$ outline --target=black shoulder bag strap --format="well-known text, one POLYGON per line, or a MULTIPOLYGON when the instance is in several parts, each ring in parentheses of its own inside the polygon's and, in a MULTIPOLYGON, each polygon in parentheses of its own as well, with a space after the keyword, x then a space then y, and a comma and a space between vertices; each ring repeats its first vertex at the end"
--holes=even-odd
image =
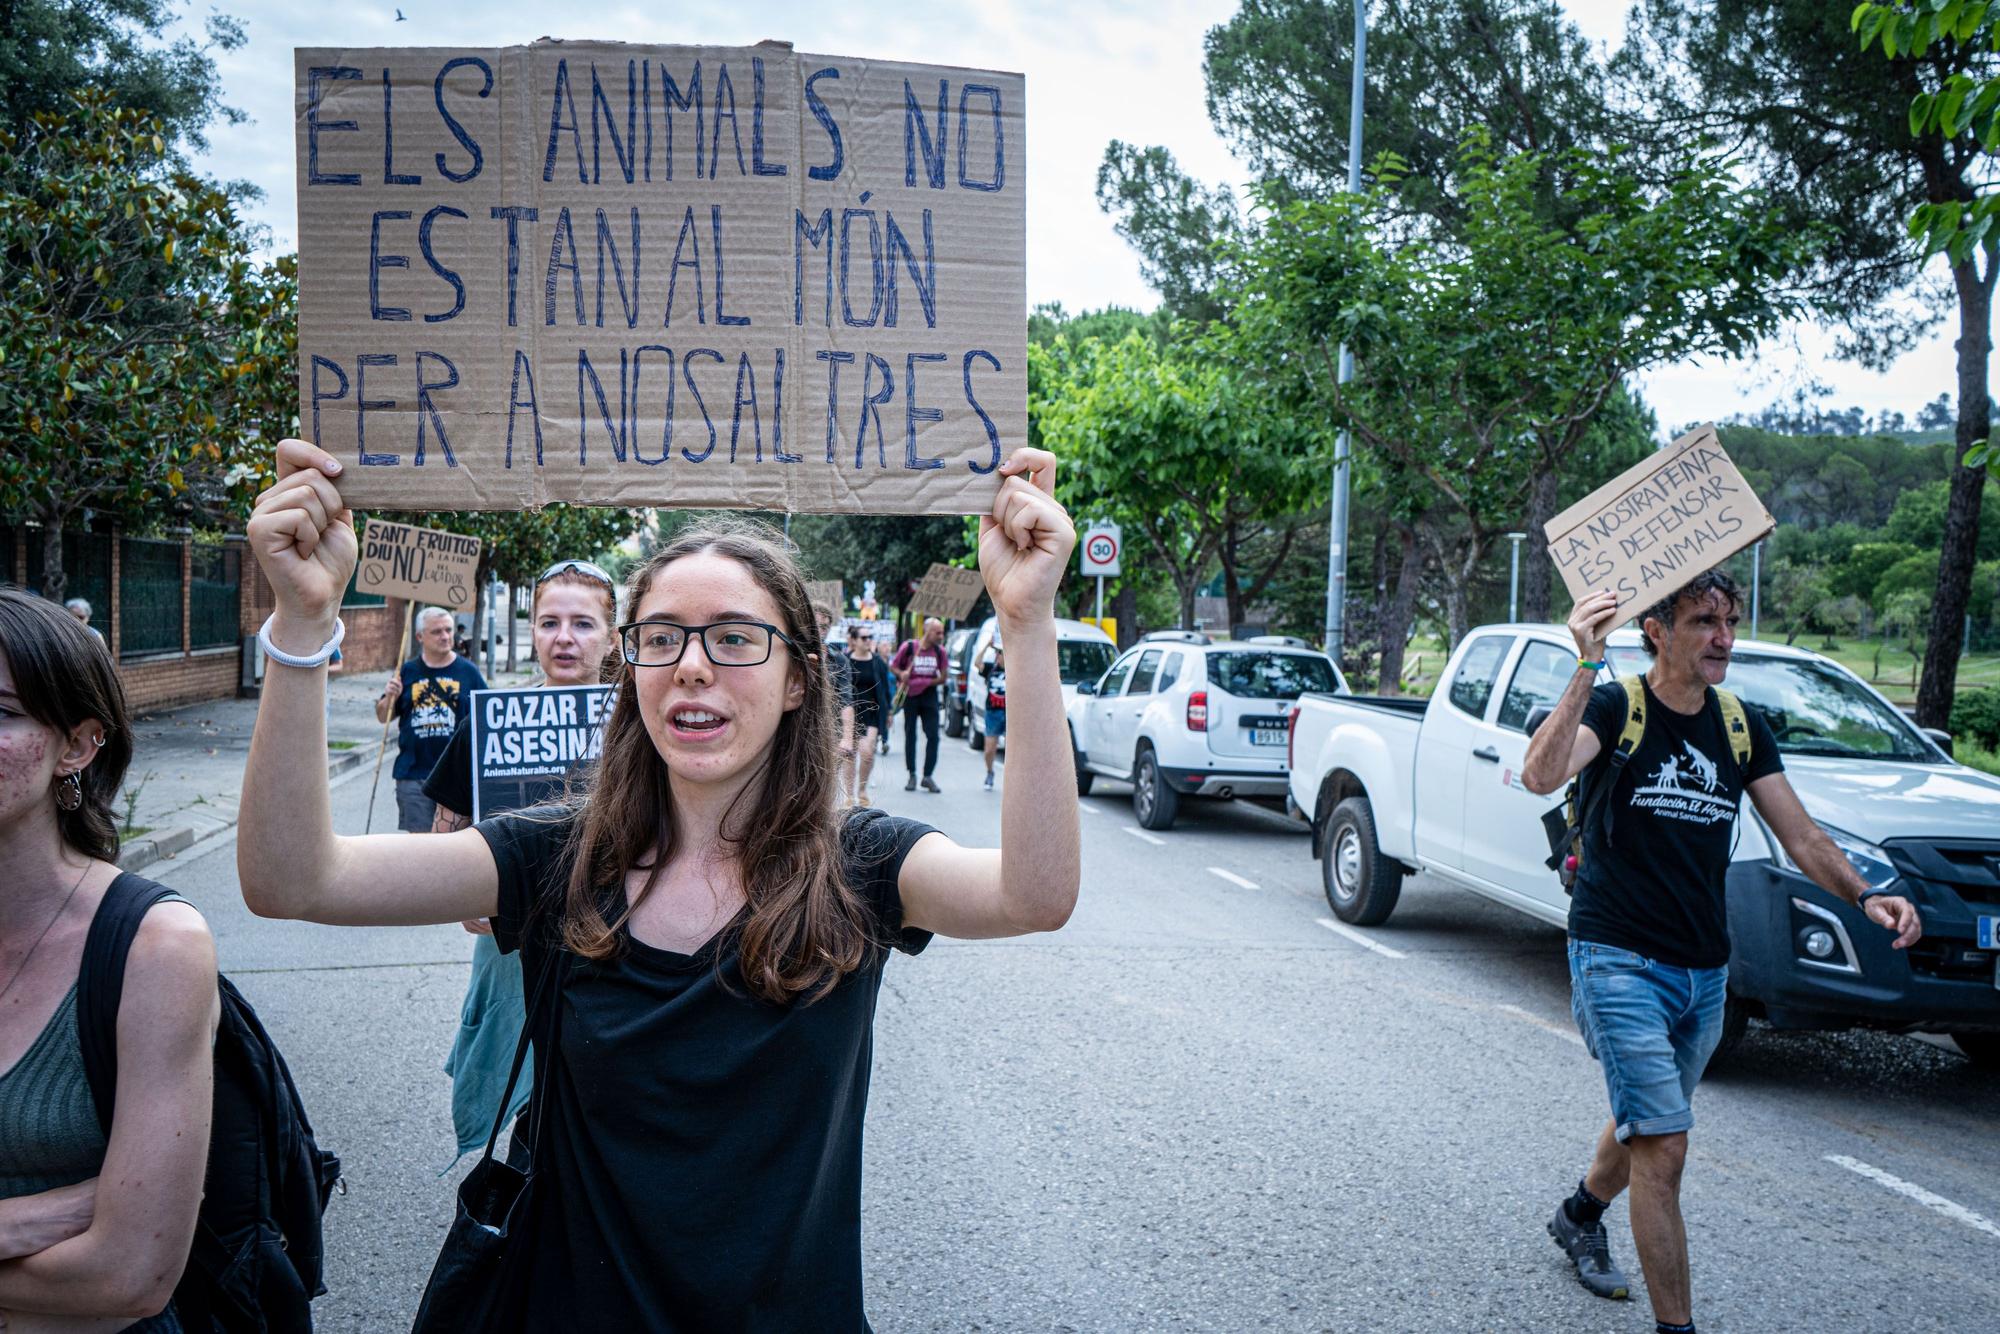
POLYGON ((113 1120, 117 1069, 117 1023, 129 950, 147 911, 174 891, 129 873, 121 873, 107 889, 89 927, 78 980, 77 1021, 86 1077, 104 1134, 109 1137, 113 1120))

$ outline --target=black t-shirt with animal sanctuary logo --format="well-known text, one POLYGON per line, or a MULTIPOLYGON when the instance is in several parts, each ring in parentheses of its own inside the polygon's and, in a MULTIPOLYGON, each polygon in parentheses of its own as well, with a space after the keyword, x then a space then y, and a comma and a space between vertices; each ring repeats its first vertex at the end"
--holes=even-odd
MULTIPOLYGON (((1610 821, 1591 820, 1569 914, 1569 934, 1579 940, 1622 948, 1681 968, 1723 967, 1729 960, 1725 887, 1741 796, 1746 785, 1783 769, 1775 738, 1757 710, 1746 709, 1752 752, 1740 773, 1712 690, 1702 712, 1684 716, 1661 703, 1647 685, 1645 732, 1605 803, 1610 821)), ((1602 780, 1624 727, 1627 697, 1621 684, 1599 684, 1589 699, 1582 722, 1597 734, 1604 750, 1586 772, 1585 786, 1602 780)))
MULTIPOLYGON (((871 1069, 873 1020, 888 949, 920 952, 931 933, 904 925, 898 880, 903 859, 932 827, 873 808, 849 811, 839 831, 845 880, 867 911, 879 947, 820 1000, 779 1005, 749 995, 740 970, 741 914, 690 955, 653 947, 620 927, 620 953, 593 963, 564 949, 558 920, 571 869, 573 809, 546 807, 489 819, 475 826, 493 850, 499 882, 496 940, 502 952, 521 950, 530 998, 552 959, 566 966, 557 1051, 536 1051, 535 1096, 547 1099, 524 1301, 527 1330, 673 1334, 726 1330, 749 1334, 865 1334, 860 1228, 863 1129, 871 1069)), ((622 884, 603 889, 606 915, 616 917, 625 897, 622 884)))

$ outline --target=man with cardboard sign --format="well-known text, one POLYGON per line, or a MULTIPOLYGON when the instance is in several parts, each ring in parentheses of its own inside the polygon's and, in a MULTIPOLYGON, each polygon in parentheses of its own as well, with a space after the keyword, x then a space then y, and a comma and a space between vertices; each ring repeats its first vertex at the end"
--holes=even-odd
POLYGON ((910 606, 911 615, 919 618, 934 617, 944 620, 962 620, 969 616, 985 587, 978 571, 942 563, 933 563, 913 596, 910 606))
POLYGON ((1625 471, 1558 515, 1544 528, 1550 556, 1576 602, 1601 589, 1614 592, 1618 607, 1650 605, 1773 532, 1776 523, 1723 450, 1713 425, 1702 425, 1678 438, 1667 448, 1625 471))
POLYGON ((299 49, 294 55, 300 258, 299 365, 302 432, 347 464, 341 490, 350 503, 413 509, 522 509, 553 500, 588 504, 782 508, 794 511, 955 514, 989 509, 1004 453, 1025 441, 1025 101, 1020 75, 797 53, 784 43, 731 48, 546 41, 518 47, 299 49))
POLYGON ((454 610, 472 607, 481 542, 478 538, 372 518, 366 522, 356 575, 356 586, 362 593, 438 604, 454 610))

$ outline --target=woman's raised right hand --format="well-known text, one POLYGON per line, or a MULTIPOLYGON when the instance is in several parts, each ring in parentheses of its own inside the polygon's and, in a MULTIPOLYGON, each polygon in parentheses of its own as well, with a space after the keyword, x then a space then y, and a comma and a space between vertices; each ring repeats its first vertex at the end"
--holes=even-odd
POLYGON ((278 613, 271 633, 282 649, 309 654, 327 638, 356 563, 358 545, 351 511, 342 503, 335 480, 343 469, 338 459, 306 441, 285 438, 276 449, 276 482, 259 496, 247 526, 250 546, 274 593, 278 613))

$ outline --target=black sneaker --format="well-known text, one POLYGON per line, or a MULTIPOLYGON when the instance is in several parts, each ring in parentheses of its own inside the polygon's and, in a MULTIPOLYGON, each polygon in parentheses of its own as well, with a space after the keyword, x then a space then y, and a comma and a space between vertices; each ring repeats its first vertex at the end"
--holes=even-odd
POLYGON ((912 791, 916 790, 917 784, 917 779, 914 773, 911 773, 906 782, 905 791, 912 791))
POLYGON ((1610 1258, 1606 1231, 1601 1221, 1586 1227, 1572 1220, 1564 1205, 1559 1205, 1546 1229, 1554 1241, 1572 1260, 1580 1283, 1594 1294, 1608 1299, 1623 1300, 1629 1296, 1629 1281, 1610 1258))
POLYGON ((939 786, 931 776, 925 776, 922 781, 922 786, 925 791, 931 793, 938 793, 942 791, 939 786))

